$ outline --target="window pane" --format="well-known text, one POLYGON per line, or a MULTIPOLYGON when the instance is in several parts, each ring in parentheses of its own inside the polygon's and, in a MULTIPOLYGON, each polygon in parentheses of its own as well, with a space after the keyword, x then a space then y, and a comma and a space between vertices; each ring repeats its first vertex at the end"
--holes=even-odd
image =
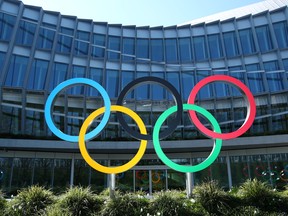
POLYGON ((219 58, 223 56, 222 47, 220 39, 219 34, 216 34, 212 35, 208 35, 208 42, 209 46, 210 56, 212 59, 217 58, 219 58))
POLYGON ((1 129, 1 133, 6 134, 20 134, 21 132, 21 126, 22 112, 20 108, 16 108, 4 106, 2 106, 2 110, 1 129))
POLYGON ((41 158, 36 158, 34 161, 35 164, 33 184, 43 186, 49 188, 51 188, 52 184, 52 175, 53 171, 54 161, 53 159, 41 158))
POLYGON ((1 52, 0 53, 0 74, 2 74, 3 73, 2 68, 4 64, 5 57, 5 53, 1 52))
POLYGON ((23 87, 24 78, 25 76, 28 62, 28 58, 26 57, 15 55, 13 55, 10 61, 10 64, 8 70, 7 76, 5 81, 5 85, 8 86, 19 87, 23 87))
POLYGON ((48 61, 40 60, 35 59, 33 62, 30 73, 28 83, 27 89, 42 90, 44 90, 45 81, 48 68, 48 61))
POLYGON ((257 93, 264 92, 263 76, 262 72, 259 72, 260 69, 259 64, 249 64, 251 65, 246 65, 247 75, 249 85, 249 89, 250 89, 252 93, 257 93))
POLYGON ((106 70, 106 74, 107 78, 106 83, 106 89, 110 98, 114 98, 118 97, 118 93, 119 77, 119 71, 113 70, 106 70))
MULTIPOLYGON (((135 79, 134 76, 134 71, 122 71, 122 79, 121 86, 122 84, 122 89, 129 83, 135 79)), ((134 98, 134 90, 131 91, 124 97, 128 99, 134 98)))
MULTIPOLYGON (((166 92, 165 88, 158 83, 153 83, 153 85, 151 85, 152 91, 152 100, 163 100, 165 98, 166 92)), ((158 77, 163 79, 164 77, 164 73, 158 72, 153 72, 152 75, 154 77, 158 77)))
MULTIPOLYGON (((204 99, 211 98, 212 96, 212 85, 209 85, 209 84, 205 86, 199 91, 198 95, 198 99, 200 96, 200 99, 204 99)), ((198 82, 207 77, 211 75, 211 72, 209 71, 199 71, 201 70, 197 71, 197 80, 198 82)))
POLYGON ((279 48, 286 48, 288 45, 288 40, 287 27, 287 23, 286 21, 284 22, 274 23, 273 26, 274 30, 278 45, 279 48))
POLYGON ((55 33, 56 32, 42 27, 40 27, 39 34, 37 42, 37 48, 44 49, 52 49, 55 33))
POLYGON ((49 89, 50 90, 54 89, 55 87, 66 79, 66 75, 68 70, 68 66, 67 64, 59 63, 54 63, 53 70, 51 74, 50 82, 49 89))
POLYGON ((135 42, 134 38, 123 38, 123 51, 122 51, 124 55, 122 57, 123 60, 132 60, 136 58, 132 57, 135 55, 135 42), (131 56, 125 56, 125 54, 128 55, 133 55, 131 56))
POLYGON ((120 37, 110 36, 108 38, 108 50, 109 48, 108 55, 108 59, 113 60, 119 59, 120 55, 119 56, 120 46, 120 37))
POLYGON ((77 35, 76 36, 77 40, 75 42, 75 54, 78 55, 83 56, 88 55, 88 48, 90 39, 89 36, 90 36, 88 32, 81 31, 77 31, 77 35))
POLYGON ((103 58, 105 54, 105 35, 98 34, 94 34, 93 37, 93 45, 94 45, 92 49, 92 56, 95 57, 101 57, 103 58))
POLYGON ((251 29, 246 29, 244 30, 240 30, 239 32, 240 40, 242 48, 243 55, 244 54, 250 54, 254 52, 255 52, 255 46, 251 29))
POLYGON ((10 158, 0 157, 0 170, 2 171, 2 175, 0 172, 1 179, 0 184, 0 189, 8 195, 7 192, 10 192, 10 180, 12 169, 13 158, 10 158))
POLYGON ((261 26, 263 27, 258 27, 256 28, 256 32, 258 40, 259 47, 261 52, 264 52, 272 49, 272 43, 268 26, 261 26))
POLYGON ((151 39, 151 57, 152 61, 163 61, 163 40, 161 39, 151 39))
POLYGON ((179 41, 180 57, 181 62, 188 62, 192 60, 191 43, 191 42, 190 38, 180 38, 179 41))
POLYGON ((72 40, 73 33, 74 31, 72 29, 61 27, 61 30, 60 30, 62 34, 59 34, 58 36, 57 51, 60 52, 65 53, 69 53, 71 52, 72 40))
POLYGON ((198 37, 194 37, 193 42, 194 40, 194 51, 196 60, 203 60, 207 58, 207 53, 205 38, 204 36, 200 36, 198 37))
POLYGON ((276 61, 271 61, 269 62, 265 62, 263 63, 265 71, 266 71, 266 76, 269 87, 269 90, 272 92, 283 90, 284 86, 283 81, 283 73, 277 72, 279 69, 278 62, 276 61))
MULTIPOLYGON (((179 72, 167 72, 166 77, 167 75, 167 81, 173 85, 177 90, 180 94, 180 87, 179 72)), ((170 92, 168 95, 168 99, 170 100, 174 100, 173 97, 174 97, 170 92)))
MULTIPOLYGON (((149 84, 143 84, 139 86, 138 86, 134 89, 136 89, 135 93, 136 91, 136 96, 137 100, 147 100, 149 98, 150 86, 149 84)), ((144 77, 148 76, 150 74, 147 72, 137 72, 136 74, 137 78, 144 77)))
MULTIPOLYGON (((227 97, 229 94, 229 89, 228 85, 223 82, 215 82, 214 84, 216 97, 218 98, 223 97, 227 97)), ((217 75, 221 75, 226 74, 222 71, 214 71, 214 74, 217 75)))
MULTIPOLYGON (((77 66, 73 66, 72 78, 81 78, 85 77, 85 67, 77 66)), ((84 86, 82 85, 78 85, 73 87, 70 90, 70 94, 77 95, 83 95, 84 93, 84 86)))
POLYGON ((53 190, 58 192, 62 192, 68 188, 70 184, 70 180, 71 164, 71 160, 69 159, 54 159, 54 173, 53 186, 53 190))
POLYGON ((137 58, 147 58, 145 59, 149 58, 149 43, 148 39, 137 39, 136 55, 137 58))
MULTIPOLYGON (((90 68, 90 74, 89 78, 97 82, 101 85, 102 85, 103 79, 103 69, 99 68, 90 68)), ((100 94, 98 90, 94 88, 90 87, 88 89, 88 96, 100 96, 100 94)))
POLYGON ((5 40, 10 40, 11 38, 13 29, 15 25, 16 17, 6 14, 0 13, 0 39, 5 40))
MULTIPOLYGON (((25 123, 25 135, 31 136, 35 136, 42 137, 45 135, 44 128, 45 123, 44 118, 44 113, 42 112, 36 111, 26 110, 25 123)), ((38 109, 44 109, 43 105, 41 106, 35 106, 35 104, 32 105, 32 106, 38 109)))
POLYGON ((225 32, 227 33, 223 33, 224 42, 226 55, 228 57, 233 57, 238 55, 239 53, 238 47, 237 40, 235 32, 225 32))
MULTIPOLYGON (((242 66, 236 66, 232 67, 229 67, 230 75, 231 76, 239 80, 244 84, 245 84, 245 73, 242 69, 242 66)), ((233 97, 234 96, 238 96, 242 95, 240 90, 239 90, 236 85, 235 88, 233 85, 232 90, 233 97)))
POLYGON ((178 60, 177 43, 176 39, 166 39, 165 42, 165 48, 166 58, 166 62, 177 62, 178 60))
POLYGON ((192 72, 182 72, 182 91, 183 91, 182 93, 183 97, 182 95, 183 101, 184 99, 186 103, 187 101, 187 100, 193 87, 195 84, 194 71, 190 71, 192 72))
POLYGON ((19 26, 17 33, 16 40, 16 44, 23 45, 27 45, 31 46, 33 42, 34 37, 36 29, 36 24, 35 24, 21 20, 19 26))

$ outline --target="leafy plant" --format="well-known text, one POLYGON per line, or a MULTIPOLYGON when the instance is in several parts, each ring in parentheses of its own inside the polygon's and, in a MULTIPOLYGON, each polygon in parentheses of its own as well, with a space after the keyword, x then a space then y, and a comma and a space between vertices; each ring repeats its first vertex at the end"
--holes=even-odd
POLYGON ((51 191, 48 190, 43 187, 37 186, 31 186, 31 187, 24 189, 22 189, 19 193, 13 200, 8 203, 8 208, 7 206, 6 214, 9 215, 17 216, 18 215, 31 216, 44 214, 48 206, 54 203, 55 199, 54 196, 51 191))
POLYGON ((90 188, 75 187, 70 189, 64 194, 62 196, 59 200, 59 206, 65 213, 65 211, 74 216, 85 216, 92 215, 97 212, 99 212, 103 202, 100 198, 93 194, 90 188))

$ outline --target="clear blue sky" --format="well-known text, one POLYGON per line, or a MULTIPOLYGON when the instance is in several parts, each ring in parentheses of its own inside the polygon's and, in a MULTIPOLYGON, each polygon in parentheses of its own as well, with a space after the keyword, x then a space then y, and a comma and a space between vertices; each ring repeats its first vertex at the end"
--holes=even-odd
POLYGON ((75 15, 80 18, 91 19, 95 21, 103 21, 112 24, 118 24, 131 25, 144 26, 148 25, 152 26, 161 26, 159 25, 167 26, 179 24, 198 18, 231 9, 262 1, 264 0, 141 0, 143 1, 137 0, 21 0, 26 4, 40 6, 47 10, 58 11, 66 15, 75 15))

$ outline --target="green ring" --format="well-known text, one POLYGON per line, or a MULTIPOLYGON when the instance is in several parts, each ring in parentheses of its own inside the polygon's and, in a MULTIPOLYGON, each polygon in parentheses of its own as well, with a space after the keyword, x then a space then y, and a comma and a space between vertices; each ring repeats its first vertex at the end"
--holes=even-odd
MULTIPOLYGON (((222 144, 222 139, 214 139, 214 145, 212 151, 206 160, 205 160, 199 164, 192 166, 194 165, 188 166, 180 165, 174 162, 168 158, 162 150, 159 139, 159 134, 161 126, 164 122, 168 116, 177 111, 177 106, 173 106, 160 115, 160 116, 156 122, 153 132, 153 142, 155 150, 158 156, 162 162, 172 169, 176 170, 177 171, 185 173, 188 172, 197 172, 202 170, 206 168, 212 164, 215 161, 219 154, 221 150, 222 144)), ((221 133, 221 130, 219 125, 217 121, 212 115, 211 113, 206 110, 205 109, 193 104, 183 104, 183 110, 193 110, 201 114, 207 118, 209 120, 213 127, 215 132, 220 133, 221 133)))

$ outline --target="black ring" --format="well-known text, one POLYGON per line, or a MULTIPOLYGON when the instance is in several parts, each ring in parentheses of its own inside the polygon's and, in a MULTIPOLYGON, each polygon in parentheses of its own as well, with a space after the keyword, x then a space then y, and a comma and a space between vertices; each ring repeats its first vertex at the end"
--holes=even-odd
MULTIPOLYGON (((173 132, 177 127, 181 121, 183 110, 183 106, 181 97, 179 93, 175 87, 170 83, 162 78, 150 76, 146 76, 148 77, 142 77, 135 80, 127 84, 121 92, 117 100, 116 104, 122 106, 125 95, 129 92, 129 90, 143 83, 158 83, 167 89, 172 93, 177 105, 177 114, 175 120, 172 121, 168 126, 167 130, 166 130, 159 134, 159 138, 162 139, 168 136, 173 133, 173 132)), ((119 122, 128 134, 129 134, 133 137, 140 140, 152 140, 152 135, 147 134, 147 135, 140 134, 140 133, 131 129, 126 122, 123 117, 122 113, 118 112, 116 114, 119 121, 119 122)))

